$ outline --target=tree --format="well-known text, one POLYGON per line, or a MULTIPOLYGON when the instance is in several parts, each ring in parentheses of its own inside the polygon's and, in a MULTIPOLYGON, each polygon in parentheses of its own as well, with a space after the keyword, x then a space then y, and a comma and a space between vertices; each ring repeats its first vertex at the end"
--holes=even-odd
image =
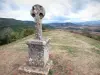
POLYGON ((0 32, 0 38, 1 44, 7 44, 11 42, 11 37, 13 30, 9 27, 5 27, 7 28, 3 28, 0 32))
POLYGON ((34 32, 33 28, 28 28, 23 30, 23 35, 24 37, 30 35, 34 33, 34 32))

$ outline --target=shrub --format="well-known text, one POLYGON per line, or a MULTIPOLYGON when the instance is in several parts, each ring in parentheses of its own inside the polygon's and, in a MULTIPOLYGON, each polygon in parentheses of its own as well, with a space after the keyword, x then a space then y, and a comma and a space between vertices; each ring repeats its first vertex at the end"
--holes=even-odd
POLYGON ((28 28, 23 30, 23 35, 24 37, 30 35, 34 33, 34 30, 32 28, 28 28))
POLYGON ((11 42, 15 41, 20 38, 20 37, 18 32, 12 32, 11 37, 11 42))
POLYGON ((92 36, 87 28, 85 28, 82 30, 82 34, 90 38, 92 38, 92 36))
POLYGON ((97 40, 99 40, 100 42, 100 36, 97 36, 97 40))
POLYGON ((49 75, 53 75, 53 70, 50 69, 49 71, 49 75))
POLYGON ((3 29, 0 31, 0 42, 1 40, 0 44, 6 44, 11 42, 11 35, 13 31, 11 28, 8 27, 3 29))

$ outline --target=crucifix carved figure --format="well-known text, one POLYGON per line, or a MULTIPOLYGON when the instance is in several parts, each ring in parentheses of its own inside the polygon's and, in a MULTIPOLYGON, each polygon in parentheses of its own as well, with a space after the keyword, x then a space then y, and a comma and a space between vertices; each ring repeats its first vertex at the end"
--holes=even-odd
POLYGON ((35 26, 36 30, 35 35, 36 35, 36 39, 41 40, 42 40, 42 25, 41 21, 44 16, 45 16, 45 12, 44 8, 40 5, 37 4, 33 6, 31 11, 31 15, 35 20, 36 25, 35 26))

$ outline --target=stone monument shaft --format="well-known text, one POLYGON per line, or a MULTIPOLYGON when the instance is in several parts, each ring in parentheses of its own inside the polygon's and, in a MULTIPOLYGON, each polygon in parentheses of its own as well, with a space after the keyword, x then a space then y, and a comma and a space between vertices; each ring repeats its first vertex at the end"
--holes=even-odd
POLYGON ((35 24, 36 34, 35 32, 36 39, 42 40, 42 26, 40 18, 39 20, 39 15, 36 15, 35 19, 36 25, 35 24))
POLYGON ((45 11, 43 7, 37 4, 38 5, 34 5, 32 8, 31 13, 32 16, 35 20, 36 26, 35 24, 36 34, 35 32, 36 39, 41 40, 42 40, 42 22, 41 24, 42 19, 45 15, 45 11))

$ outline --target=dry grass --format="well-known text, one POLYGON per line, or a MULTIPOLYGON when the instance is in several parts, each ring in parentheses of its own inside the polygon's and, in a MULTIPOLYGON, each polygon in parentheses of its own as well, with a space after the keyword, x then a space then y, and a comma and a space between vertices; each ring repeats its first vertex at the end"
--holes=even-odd
MULTIPOLYGON (((100 75, 100 42, 97 41, 80 35, 71 33, 66 31, 60 30, 51 30, 53 31, 44 32, 44 35, 50 38, 51 38, 51 48, 52 46, 50 53, 50 59, 52 59, 54 64, 52 70, 50 70, 51 73, 49 74, 54 75, 100 75)), ((26 61, 28 56, 27 51, 27 44, 26 46, 25 41, 30 40, 34 37, 31 36, 29 36, 21 40, 19 40, 8 45, 1 46, 0 49, 0 75, 20 75, 17 70, 18 67, 26 61)))

